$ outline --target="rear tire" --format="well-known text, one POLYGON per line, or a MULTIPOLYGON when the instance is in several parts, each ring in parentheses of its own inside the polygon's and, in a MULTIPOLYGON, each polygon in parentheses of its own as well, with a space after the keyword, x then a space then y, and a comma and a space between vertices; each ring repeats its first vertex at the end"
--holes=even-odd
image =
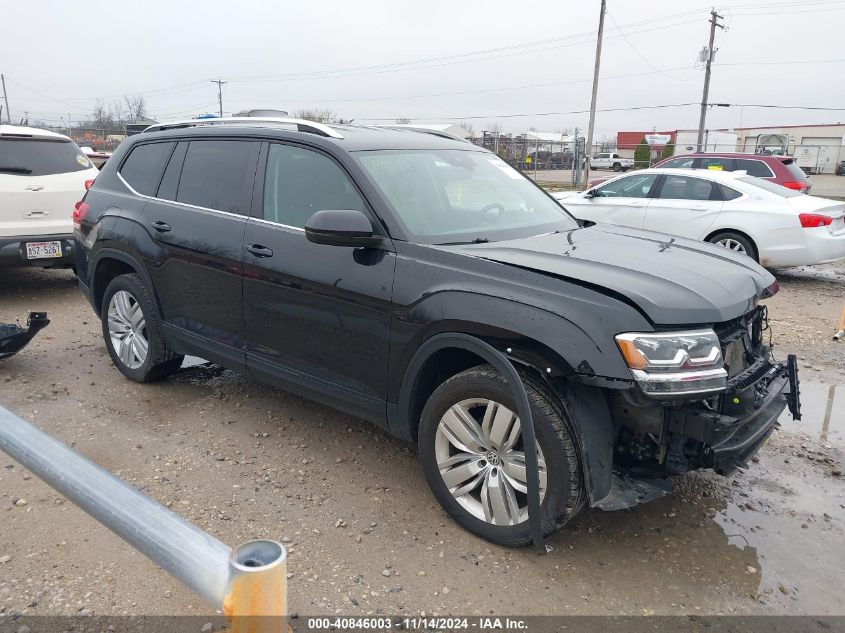
POLYGON ((152 382, 176 372, 182 364, 183 356, 174 352, 168 348, 163 336, 155 304, 149 291, 140 277, 134 273, 116 276, 107 286, 101 308, 101 320, 104 339, 113 363, 127 378, 140 383, 152 382))
MULTIPOLYGON (((506 546, 523 546, 531 541, 527 512, 527 487, 525 483, 523 438, 516 424, 516 407, 507 384, 502 375, 489 365, 482 365, 453 376, 435 390, 423 409, 419 431, 419 453, 425 475, 434 496, 450 516, 465 529, 489 541, 506 546), (469 428, 481 431, 479 446, 458 448, 449 436, 451 429, 443 420, 467 420, 463 417, 446 417, 458 408, 471 416, 469 428), (511 415, 510 426, 497 427, 500 411, 505 421, 511 415), (462 494, 474 481, 478 484, 462 494), (493 421, 485 427, 485 417, 493 421), (445 467, 444 460, 452 460, 445 467), (498 432, 503 427, 508 433, 498 432)), ((528 375, 522 375, 534 421, 541 462, 541 518, 543 533, 549 535, 576 515, 585 503, 583 477, 570 423, 558 398, 541 382, 528 375)))
POLYGON ((734 232, 724 231, 713 235, 707 240, 711 243, 722 246, 730 250, 744 254, 759 262, 759 255, 753 242, 743 235, 734 232))

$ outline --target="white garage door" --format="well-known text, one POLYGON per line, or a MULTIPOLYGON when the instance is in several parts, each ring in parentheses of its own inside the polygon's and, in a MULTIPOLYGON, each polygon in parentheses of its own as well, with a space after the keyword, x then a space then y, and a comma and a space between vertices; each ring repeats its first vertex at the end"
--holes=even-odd
POLYGON ((816 173, 834 173, 835 167, 842 141, 841 137, 803 137, 800 145, 809 146, 819 146, 817 168, 816 173))

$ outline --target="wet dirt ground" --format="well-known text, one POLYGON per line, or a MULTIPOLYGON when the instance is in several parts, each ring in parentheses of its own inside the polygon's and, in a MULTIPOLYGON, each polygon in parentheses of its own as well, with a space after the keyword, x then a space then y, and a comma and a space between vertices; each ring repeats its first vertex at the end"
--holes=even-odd
MULTIPOLYGON (((300 614, 688 614, 845 614, 845 479, 841 474, 845 443, 845 344, 829 340, 845 298, 845 265, 778 271, 782 291, 768 302, 777 354, 798 353, 803 379, 804 421, 793 424, 787 416, 749 469, 726 480, 706 471, 677 478, 674 494, 632 510, 610 513, 589 509, 550 539, 549 555, 491 545, 463 531, 442 512, 427 489, 413 449, 371 425, 217 367, 196 365, 161 383, 141 386, 124 379, 110 364, 97 321, 68 271, 0 271, 0 322, 24 316, 29 309, 48 310, 52 322, 22 354, 0 363, 0 402, 228 544, 259 538, 280 539, 289 550, 289 609, 300 614)), ((212 612, 203 601, 7 457, 0 453, 0 614, 204 614, 212 612)))

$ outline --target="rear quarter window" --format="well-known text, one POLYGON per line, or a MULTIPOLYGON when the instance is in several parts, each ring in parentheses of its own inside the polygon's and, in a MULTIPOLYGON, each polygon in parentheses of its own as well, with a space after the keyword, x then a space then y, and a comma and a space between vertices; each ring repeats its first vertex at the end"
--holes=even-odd
POLYGON ((147 143, 139 145, 132 149, 120 169, 120 174, 127 183, 137 192, 148 196, 155 196, 166 164, 171 155, 175 142, 165 142, 163 143, 147 143))
POLYGON ((5 137, 0 139, 0 173, 30 176, 43 176, 81 171, 93 167, 91 162, 74 142, 62 139, 58 140, 48 139, 20 138, 11 138, 5 137))
POLYGON ((722 184, 718 185, 723 200, 728 201, 736 199, 742 196, 741 193, 729 187, 722 184))

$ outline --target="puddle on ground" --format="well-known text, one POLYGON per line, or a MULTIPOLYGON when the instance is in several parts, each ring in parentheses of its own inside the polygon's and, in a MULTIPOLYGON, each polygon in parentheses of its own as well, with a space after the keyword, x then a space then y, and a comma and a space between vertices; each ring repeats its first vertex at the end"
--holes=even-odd
POLYGON ((801 381, 802 421, 793 421, 787 410, 780 418, 782 428, 759 454, 759 461, 735 477, 733 492, 724 509, 716 514, 715 521, 723 530, 730 544, 742 550, 751 550, 759 560, 760 581, 757 593, 761 602, 788 611, 815 614, 845 614, 845 599, 842 588, 845 577, 845 545, 842 540, 845 523, 845 478, 833 475, 834 470, 841 470, 845 445, 845 386, 801 381))
POLYGON ((793 422, 791 415, 786 410, 779 420, 783 427, 789 430, 801 431, 818 438, 823 443, 845 444, 845 385, 827 384, 804 380, 800 381, 801 408, 802 420, 793 422))

